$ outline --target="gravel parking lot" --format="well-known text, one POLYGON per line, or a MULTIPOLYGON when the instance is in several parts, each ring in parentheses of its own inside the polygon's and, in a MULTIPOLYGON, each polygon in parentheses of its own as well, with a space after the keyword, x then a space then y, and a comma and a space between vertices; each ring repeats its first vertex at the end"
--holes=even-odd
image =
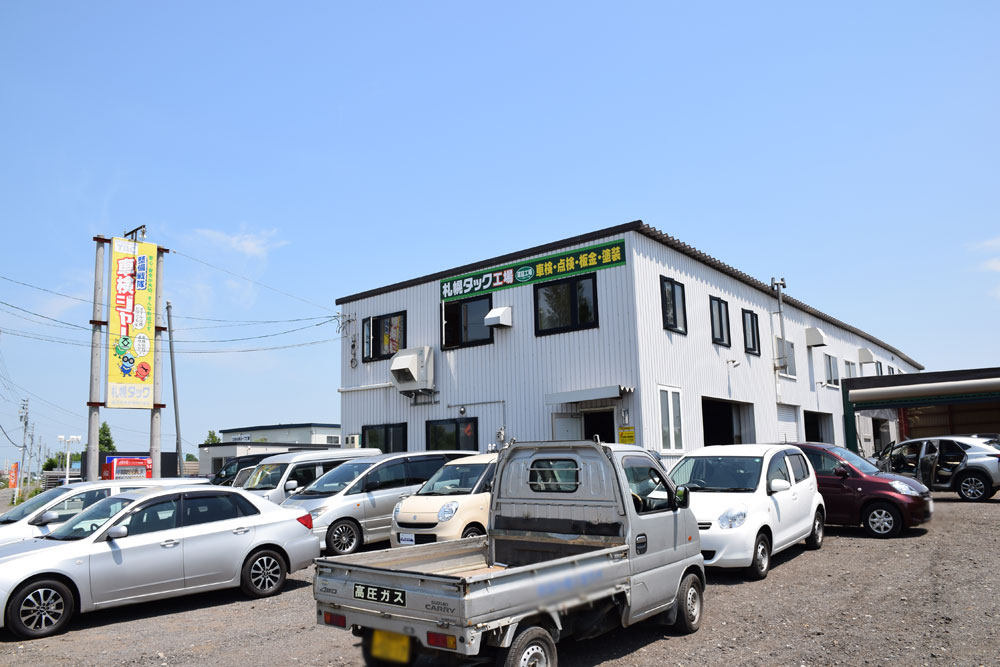
MULTIPOLYGON (((860 529, 828 528, 825 545, 815 553, 798 546, 777 556, 767 580, 747 583, 739 574, 710 571, 703 628, 692 636, 679 636, 648 623, 583 642, 559 644, 562 665, 583 666, 610 665, 624 666, 718 664, 872 665, 898 663, 910 665, 1000 665, 998 629, 1000 572, 998 567, 1000 499, 978 504, 961 503, 954 494, 937 493, 933 523, 890 541, 868 539, 860 529)), ((358 640, 347 632, 315 626, 310 571, 294 574, 284 592, 275 598, 251 601, 232 591, 206 594, 88 614, 75 619, 68 634, 26 643, 0 630, 0 663, 20 666, 87 665, 211 665, 218 667, 257 665, 362 665, 358 640)))

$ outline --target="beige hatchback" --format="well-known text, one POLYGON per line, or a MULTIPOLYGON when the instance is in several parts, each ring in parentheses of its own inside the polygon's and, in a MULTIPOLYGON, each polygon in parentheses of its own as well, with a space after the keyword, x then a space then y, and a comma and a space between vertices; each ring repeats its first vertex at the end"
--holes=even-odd
POLYGON ((496 469, 497 453, 464 457, 444 465, 413 495, 401 501, 394 507, 390 538, 392 547, 432 543, 486 534, 493 478, 496 469))

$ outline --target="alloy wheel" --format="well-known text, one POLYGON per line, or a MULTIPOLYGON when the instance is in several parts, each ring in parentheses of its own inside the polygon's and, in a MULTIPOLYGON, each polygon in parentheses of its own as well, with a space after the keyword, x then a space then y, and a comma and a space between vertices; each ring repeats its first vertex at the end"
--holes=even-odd
POLYGON ((869 516, 869 524, 873 532, 880 534, 886 534, 892 531, 895 522, 891 513, 885 509, 879 508, 872 511, 869 516))
POLYGON ((963 495, 967 498, 975 500, 982 498, 985 493, 985 485, 979 477, 971 475, 963 479, 961 483, 961 490, 963 495))
POLYGON ((274 587, 280 579, 281 573, 281 567, 275 558, 268 556, 263 556, 254 561, 251 567, 250 575, 250 579, 254 587, 262 591, 268 591, 274 587))
POLYGON ((357 542, 357 536, 355 530, 350 524, 345 523, 338 526, 334 529, 332 542, 335 548, 338 552, 349 552, 353 550, 357 542))
POLYGON ((22 623, 28 628, 35 631, 48 629, 57 624, 65 613, 65 601, 60 593, 50 588, 40 588, 33 591, 23 600, 19 610, 19 616, 22 623))

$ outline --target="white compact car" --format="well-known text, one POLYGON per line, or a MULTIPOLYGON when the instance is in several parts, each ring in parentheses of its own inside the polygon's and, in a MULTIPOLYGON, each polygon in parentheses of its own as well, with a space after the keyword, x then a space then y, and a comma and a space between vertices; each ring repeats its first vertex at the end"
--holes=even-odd
POLYGON ((762 579, 767 576, 772 556, 804 539, 808 548, 818 549, 823 541, 825 509, 813 469, 802 451, 791 445, 756 445, 707 446, 689 453, 674 466, 670 475, 676 484, 685 486, 690 494, 690 507, 698 521, 705 565, 726 568, 746 568, 749 578, 762 579))
POLYGON ((62 631, 76 613, 236 586, 252 597, 266 597, 280 592, 287 573, 308 567, 320 553, 319 540, 311 533, 312 523, 308 512, 285 509, 240 489, 202 485, 145 489, 102 499, 43 537, 0 546, 0 625, 22 638, 39 638, 62 631))
POLYGON ((0 516, 0 545, 46 535, 55 528, 98 501, 113 495, 143 488, 173 486, 184 484, 208 484, 208 479, 180 478, 140 479, 104 480, 89 482, 78 482, 52 488, 23 502, 0 516))

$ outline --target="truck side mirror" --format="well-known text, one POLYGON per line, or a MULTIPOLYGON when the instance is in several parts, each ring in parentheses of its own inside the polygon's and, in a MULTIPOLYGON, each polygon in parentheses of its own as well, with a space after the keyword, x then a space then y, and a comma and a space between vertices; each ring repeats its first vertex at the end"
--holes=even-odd
POLYGON ((690 501, 690 492, 687 487, 683 485, 676 487, 674 496, 675 500, 675 507, 678 509, 684 509, 689 507, 690 501))
POLYGON ((289 480, 285 482, 284 487, 285 491, 292 491, 298 488, 298 482, 295 480, 289 480))

